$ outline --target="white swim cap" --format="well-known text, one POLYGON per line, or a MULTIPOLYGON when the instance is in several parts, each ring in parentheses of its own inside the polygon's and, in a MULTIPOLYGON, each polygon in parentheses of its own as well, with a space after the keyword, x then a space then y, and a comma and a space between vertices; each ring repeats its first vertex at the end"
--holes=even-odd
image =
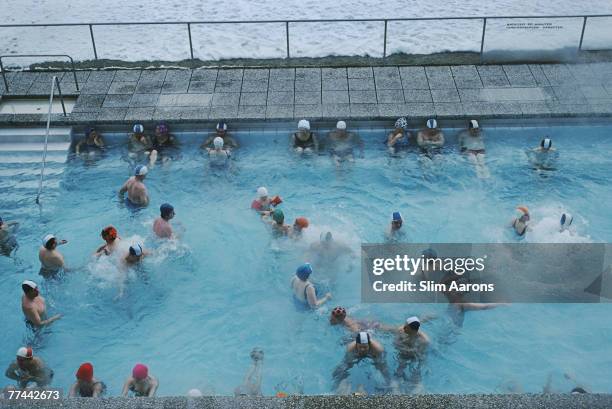
POLYGON ((135 124, 133 127, 133 133, 142 133, 144 132, 144 128, 142 124, 135 124))
POLYGON ((213 143, 215 148, 221 148, 225 145, 224 144, 223 138, 219 137, 215 137, 213 141, 213 143))
POLYGON ((345 121, 338 121, 336 127, 337 129, 341 130, 345 130, 347 126, 345 121))
POLYGON ((130 256, 131 255, 139 257, 142 256, 143 252, 142 246, 141 245, 136 243, 137 244, 132 244, 129 249, 130 256))
POLYGON ((268 196, 268 192, 266 188, 264 187, 259 187, 257 190, 257 195, 260 197, 268 196))
POLYGON ((303 129, 310 130, 310 124, 308 120, 304 119, 303 119, 298 122, 298 129, 303 129))
POLYGON ((31 347, 22 347, 17 350, 16 356, 19 357, 27 359, 29 359, 33 357, 33 351, 31 347))
POLYGON ((26 280, 22 282, 22 286, 25 286, 23 285, 30 287, 32 289, 36 289, 38 288, 37 284, 33 281, 29 280, 26 280))
POLYGON ((552 146, 552 140, 549 138, 543 138, 541 142, 541 147, 545 149, 550 149, 552 146))
POLYGON ((406 324, 409 325, 416 322, 416 323, 420 323, 419 317, 413 316, 408 318, 407 317, 406 324))
POLYGON ((470 121, 469 125, 470 129, 477 129, 479 128, 479 124, 477 120, 470 120, 470 121))
POLYGON ((203 396, 203 394, 199 389, 195 388, 193 389, 192 389, 187 392, 187 396, 190 397, 199 397, 203 396))
POLYGON ((563 213, 560 220, 561 229, 563 230, 567 229, 571 225, 573 221, 573 217, 571 214, 567 213, 563 213))
POLYGON ((357 345, 358 344, 369 344, 370 340, 370 335, 368 332, 362 331, 363 332, 359 332, 356 338, 357 345))
POLYGON ((140 165, 136 167, 134 171, 135 176, 143 176, 147 175, 148 171, 148 170, 147 166, 143 165, 140 165))
POLYGON ((219 122, 218 124, 217 122, 216 129, 217 131, 221 130, 226 131, 227 129, 227 124, 224 122, 219 122))
POLYGON ((402 118, 398 118, 395 123, 395 128, 401 128, 405 130, 408 128, 408 123, 406 118, 404 117, 400 117, 402 118))
POLYGON ((43 246, 46 246, 49 241, 56 238, 53 234, 48 234, 42 239, 43 246))
POLYGON ((429 119, 426 124, 427 128, 432 129, 438 128, 437 127, 437 121, 434 119, 429 119))

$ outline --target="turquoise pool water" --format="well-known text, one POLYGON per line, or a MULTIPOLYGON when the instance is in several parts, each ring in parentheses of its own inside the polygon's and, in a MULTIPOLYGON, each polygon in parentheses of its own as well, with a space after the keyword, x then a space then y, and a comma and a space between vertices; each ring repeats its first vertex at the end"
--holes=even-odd
MULTIPOLYGON (((489 311, 468 313, 462 328, 455 328, 446 317, 446 305, 360 304, 359 243, 381 242, 393 210, 401 210, 408 240, 416 242, 506 242, 514 239, 504 227, 519 203, 531 207, 534 231, 525 240, 544 242, 585 241, 609 242, 612 236, 610 175, 612 171, 612 126, 589 126, 499 127, 487 129, 487 158, 492 178, 482 181, 456 149, 456 129, 447 129, 448 149, 434 164, 411 150, 395 158, 385 153, 383 128, 363 128, 360 133, 366 142, 365 157, 337 170, 328 156, 299 159, 288 150, 286 130, 245 130, 236 134, 242 145, 228 169, 212 168, 196 147, 203 137, 190 132, 177 134, 184 143, 171 162, 154 167, 146 181, 153 205, 135 214, 119 204, 116 193, 135 163, 122 143, 124 135, 112 135, 115 146, 98 159, 69 158, 67 165, 51 164, 49 181, 42 195, 42 211, 35 205, 36 183, 29 181, 38 168, 37 162, 14 164, 0 146, 0 216, 20 221, 19 248, 12 258, 0 257, 0 281, 2 328, 0 332, 0 364, 7 367, 19 345, 34 342, 35 351, 55 370, 54 386, 68 388, 81 361, 93 361, 97 378, 106 382, 110 395, 117 395, 136 361, 148 364, 151 373, 160 379, 159 395, 181 395, 196 387, 206 393, 228 395, 240 384, 249 363, 249 351, 257 345, 266 351, 262 390, 268 396, 278 391, 332 394, 332 370, 343 358, 346 331, 328 324, 329 310, 343 304, 353 316, 397 324, 412 314, 436 314, 439 318, 421 327, 433 340, 423 373, 424 393, 484 393, 514 391, 539 392, 551 373, 555 390, 566 393, 573 385, 562 377, 568 371, 594 391, 610 393, 612 325, 610 305, 513 305, 489 311), (20 308, 21 280, 32 279, 42 283, 37 256, 40 239, 50 231, 70 242, 60 248, 72 270, 60 280, 42 284, 50 312, 62 312, 65 316, 35 340, 25 328, 20 308), (295 309, 288 284, 297 266, 307 259, 307 248, 329 229, 357 254, 328 269, 316 269, 312 277, 333 292, 333 300, 314 313, 295 309), (90 256, 101 243, 100 229, 111 223, 127 243, 140 237, 155 252, 139 271, 130 274, 126 296, 116 302, 118 270, 107 260, 95 261, 90 256), (312 223, 301 241, 275 239, 249 207, 259 185, 284 198, 283 209, 289 222, 302 215, 312 223), (541 172, 530 168, 524 150, 537 145, 544 134, 550 135, 560 155, 557 171, 541 172), (177 213, 174 222, 182 232, 179 242, 161 243, 152 237, 151 224, 162 202, 172 202, 177 213), (557 232, 558 216, 566 210, 575 217, 572 234, 557 232)), ((382 382, 369 365, 359 365, 352 370, 352 382, 366 384, 369 391, 377 391, 382 382)), ((393 372, 396 364, 391 336, 373 333, 386 347, 388 364, 393 372)))

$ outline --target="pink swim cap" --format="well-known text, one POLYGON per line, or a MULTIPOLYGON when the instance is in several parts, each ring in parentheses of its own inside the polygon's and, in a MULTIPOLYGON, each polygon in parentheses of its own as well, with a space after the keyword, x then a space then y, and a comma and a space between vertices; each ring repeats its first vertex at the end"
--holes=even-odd
POLYGON ((140 363, 135 365, 132 372, 133 378, 140 380, 147 378, 148 374, 148 369, 146 365, 140 363))

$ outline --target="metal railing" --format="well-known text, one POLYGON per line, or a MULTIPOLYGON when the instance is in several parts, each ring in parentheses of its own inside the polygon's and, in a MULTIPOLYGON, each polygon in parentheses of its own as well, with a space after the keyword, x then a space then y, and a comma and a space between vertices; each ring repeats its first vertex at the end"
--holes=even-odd
POLYGON ((46 165, 46 161, 48 146, 48 141, 50 129, 51 118, 54 94, 55 94, 55 86, 57 86, 60 98, 64 116, 67 116, 66 112, 63 96, 61 92, 59 81, 57 76, 53 76, 51 86, 51 90, 49 98, 48 111, 47 117, 45 137, 44 142, 43 155, 41 163, 41 170, 40 175, 38 192, 36 198, 36 203, 40 205, 40 196, 42 192, 43 185, 44 173, 46 165))
POLYGON ((290 24, 325 23, 377 22, 383 23, 383 35, 382 54, 383 58, 387 58, 388 22, 418 21, 482 20, 482 30, 480 46, 480 55, 482 59, 484 49, 487 20, 514 19, 570 19, 583 18, 581 33, 577 50, 582 51, 585 30, 588 18, 612 17, 612 14, 584 14, 580 15, 560 15, 514 16, 493 16, 445 17, 421 17, 399 18, 368 18, 346 19, 314 19, 310 20, 302 19, 270 20, 243 20, 221 21, 181 21, 171 22, 167 21, 153 22, 114 22, 92 23, 60 23, 38 24, 1 24, 0 28, 47 27, 88 27, 94 58, 99 59, 94 33, 94 27, 113 26, 173 25, 185 26, 189 45, 190 58, 194 60, 194 50, 192 36, 192 25, 254 24, 284 24, 286 48, 286 58, 291 58, 290 45, 290 24))
MULTIPOLYGON (((71 56, 64 54, 12 54, 8 55, 0 55, 0 72, 2 75, 6 92, 10 92, 9 89, 9 85, 5 74, 6 72, 2 62, 2 58, 20 58, 43 57, 65 57, 69 59, 71 63, 72 71, 74 79, 77 93, 80 91, 77 77, 73 58, 71 56)), ((58 83, 58 91, 59 89, 59 81, 58 83)), ((63 96, 62 98, 62 105, 63 103, 63 96)))

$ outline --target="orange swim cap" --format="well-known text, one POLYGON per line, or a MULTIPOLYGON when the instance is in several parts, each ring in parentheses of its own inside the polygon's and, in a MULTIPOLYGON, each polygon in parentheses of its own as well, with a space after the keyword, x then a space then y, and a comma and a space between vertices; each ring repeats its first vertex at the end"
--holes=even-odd
POLYGON ((276 397, 279 398, 286 398, 288 396, 287 393, 280 391, 276 393, 276 397))
POLYGON ((118 234, 116 228, 111 225, 112 226, 108 226, 103 229, 101 235, 104 240, 111 240, 111 241, 116 239, 118 234))
POLYGON ((518 205, 517 210, 519 210, 525 214, 529 214, 529 209, 525 206, 519 206, 518 205))
POLYGON ((298 217, 297 219, 296 217, 294 224, 298 226, 302 229, 304 229, 308 227, 309 226, 309 222, 307 218, 303 217, 298 217))

